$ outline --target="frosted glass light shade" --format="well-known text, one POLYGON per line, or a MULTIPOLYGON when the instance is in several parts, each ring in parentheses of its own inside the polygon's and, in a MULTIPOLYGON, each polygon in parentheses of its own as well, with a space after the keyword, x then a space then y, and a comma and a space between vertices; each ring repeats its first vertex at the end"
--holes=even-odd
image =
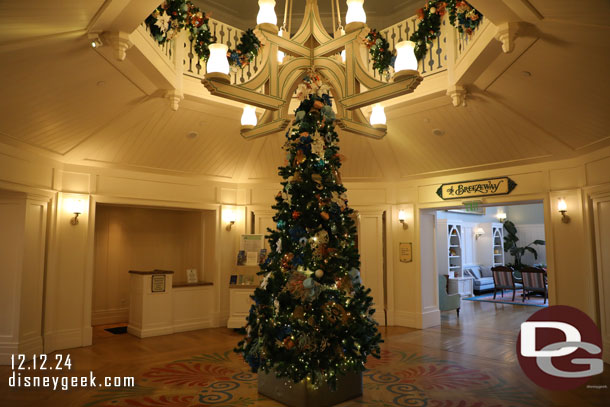
POLYGON ((354 22, 359 22, 366 23, 366 14, 363 7, 364 0, 346 0, 348 8, 346 16, 346 24, 354 22))
POLYGON ((257 24, 261 24, 268 23, 268 24, 277 25, 277 17, 274 8, 276 3, 275 0, 258 0, 259 7, 259 11, 257 17, 257 24))
POLYGON ((341 55, 342 62, 345 63, 346 61, 346 50, 344 50, 346 49, 342 50, 340 55, 341 55))
POLYGON ((404 222, 406 219, 406 212, 404 210, 400 210, 398 214, 398 218, 400 222, 404 222))
POLYGON ((208 60, 206 68, 208 73, 216 73, 229 74, 230 69, 227 57, 228 46, 224 44, 214 43, 209 45, 210 55, 208 60))
POLYGON ((386 116, 384 110, 384 109, 380 104, 376 104, 372 109, 372 113, 370 117, 370 124, 374 126, 377 125, 386 125, 386 116))
POLYGON ((249 126, 253 127, 257 125, 257 119, 256 114, 255 107, 249 105, 245 105, 241 119, 241 125, 244 126, 249 126))
POLYGON ((82 200, 78 199, 66 199, 65 203, 65 207, 68 213, 81 214, 84 212, 85 206, 84 202, 82 200))
POLYGON ((558 201, 558 212, 567 211, 567 204, 564 198, 560 198, 558 201))
POLYGON ((498 212, 496 215, 497 219, 503 222, 507 217, 507 214, 503 212, 498 212))
POLYGON ((410 70, 417 71, 418 65, 415 55, 414 51, 415 43, 411 41, 402 41, 397 43, 395 48, 397 53, 395 63, 394 69, 396 73, 406 70, 410 70))

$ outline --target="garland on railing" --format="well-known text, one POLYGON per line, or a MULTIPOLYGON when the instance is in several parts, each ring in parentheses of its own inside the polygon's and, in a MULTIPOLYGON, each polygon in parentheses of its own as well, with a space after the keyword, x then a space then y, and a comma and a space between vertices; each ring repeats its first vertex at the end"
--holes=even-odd
MULTIPOLYGON (((409 40, 415 43, 415 55, 418 60, 423 60, 428 50, 428 45, 440 35, 442 18, 448 11, 450 24, 455 27, 461 33, 471 35, 481 22, 482 14, 465 1, 449 0, 447 1, 428 1, 423 8, 417 9, 417 17, 419 21, 416 31, 410 36, 409 40)), ((364 42, 368 49, 373 63, 373 69, 378 71, 382 75, 389 74, 389 68, 394 65, 395 55, 390 49, 390 45, 382 35, 373 28, 365 37, 364 42)))
POLYGON ((417 10, 417 18, 420 20, 416 31, 411 35, 410 40, 415 43, 415 55, 418 60, 423 59, 427 53, 428 47, 440 34, 442 18, 448 10, 450 24, 455 27, 461 33, 465 33, 471 35, 481 22, 482 14, 465 1, 459 0, 449 0, 447 1, 428 1, 424 7, 417 10))
POLYGON ((394 65, 395 57, 390 49, 390 45, 386 39, 378 32, 373 28, 365 37, 364 41, 365 45, 369 50, 373 64, 373 69, 378 71, 381 75, 388 74, 389 67, 394 65))
MULTIPOLYGON (((145 21, 152 35, 159 44, 163 44, 173 38, 183 29, 189 30, 194 44, 194 51, 200 59, 207 61, 210 55, 209 45, 216 42, 217 38, 211 33, 208 23, 209 17, 189 0, 165 0, 145 21)), ((259 40, 251 29, 243 33, 235 49, 228 50, 227 55, 230 65, 240 67, 247 65, 257 57, 261 44, 259 40)))

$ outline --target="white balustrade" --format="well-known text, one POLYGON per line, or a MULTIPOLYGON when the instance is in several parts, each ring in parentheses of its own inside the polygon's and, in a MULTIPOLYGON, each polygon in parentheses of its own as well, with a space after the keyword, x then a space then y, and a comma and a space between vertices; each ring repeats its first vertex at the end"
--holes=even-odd
MULTIPOLYGON (((447 70, 450 55, 449 48, 455 46, 455 56, 456 60, 466 52, 473 41, 473 37, 487 21, 482 21, 472 35, 455 33, 455 45, 451 43, 453 36, 448 30, 455 30, 450 24, 446 15, 442 20, 440 36, 431 43, 424 59, 418 62, 418 70, 424 77, 447 70)), ((171 61, 174 54, 175 42, 181 42, 180 46, 185 48, 184 56, 182 61, 184 75, 202 79, 206 72, 204 61, 199 59, 194 50, 194 44, 189 34, 186 40, 177 39, 173 41, 169 41, 164 44, 158 44, 151 36, 151 40, 158 46, 162 53, 171 61)), ((395 50, 395 45, 401 41, 408 40, 416 29, 419 21, 415 15, 380 31, 389 43, 391 52, 395 50)), ((209 19, 208 26, 219 43, 226 44, 230 50, 238 44, 243 31, 214 19, 209 19)), ((242 69, 231 68, 231 83, 235 84, 244 83, 252 79, 259 71, 262 62, 263 52, 260 52, 257 58, 242 69)), ((372 61, 367 51, 369 73, 377 79, 386 82, 390 79, 386 75, 382 76, 372 68, 372 61)), ((149 33, 148 28, 143 24, 149 33)))

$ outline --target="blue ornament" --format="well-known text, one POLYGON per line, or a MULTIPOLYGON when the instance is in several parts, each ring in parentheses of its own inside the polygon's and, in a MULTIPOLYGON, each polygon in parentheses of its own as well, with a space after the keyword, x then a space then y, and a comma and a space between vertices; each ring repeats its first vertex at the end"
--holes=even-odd
POLYGON ((277 225, 278 229, 282 230, 283 229, 285 225, 285 221, 283 220, 279 220, 277 223, 277 225))
POLYGON ((353 284, 358 285, 361 283, 360 277, 360 273, 358 269, 354 268, 352 268, 349 272, 349 274, 352 280, 353 284))
POLYGON ((322 159, 315 163, 315 166, 317 170, 321 170, 323 169, 325 165, 325 161, 322 159))
POLYGON ((289 233, 292 239, 292 240, 297 241, 303 236, 304 236, 306 232, 305 231, 301 226, 295 226, 289 230, 289 233))
POLYGON ((292 263, 296 266, 305 264, 303 258, 299 255, 298 255, 294 257, 292 263))

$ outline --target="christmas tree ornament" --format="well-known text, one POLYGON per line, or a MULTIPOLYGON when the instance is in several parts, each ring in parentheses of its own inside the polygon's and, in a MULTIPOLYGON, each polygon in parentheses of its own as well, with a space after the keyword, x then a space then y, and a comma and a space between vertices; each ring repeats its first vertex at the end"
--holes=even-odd
POLYGON ((324 276, 324 271, 321 269, 317 269, 315 272, 315 274, 316 278, 320 279, 321 278, 324 276))

